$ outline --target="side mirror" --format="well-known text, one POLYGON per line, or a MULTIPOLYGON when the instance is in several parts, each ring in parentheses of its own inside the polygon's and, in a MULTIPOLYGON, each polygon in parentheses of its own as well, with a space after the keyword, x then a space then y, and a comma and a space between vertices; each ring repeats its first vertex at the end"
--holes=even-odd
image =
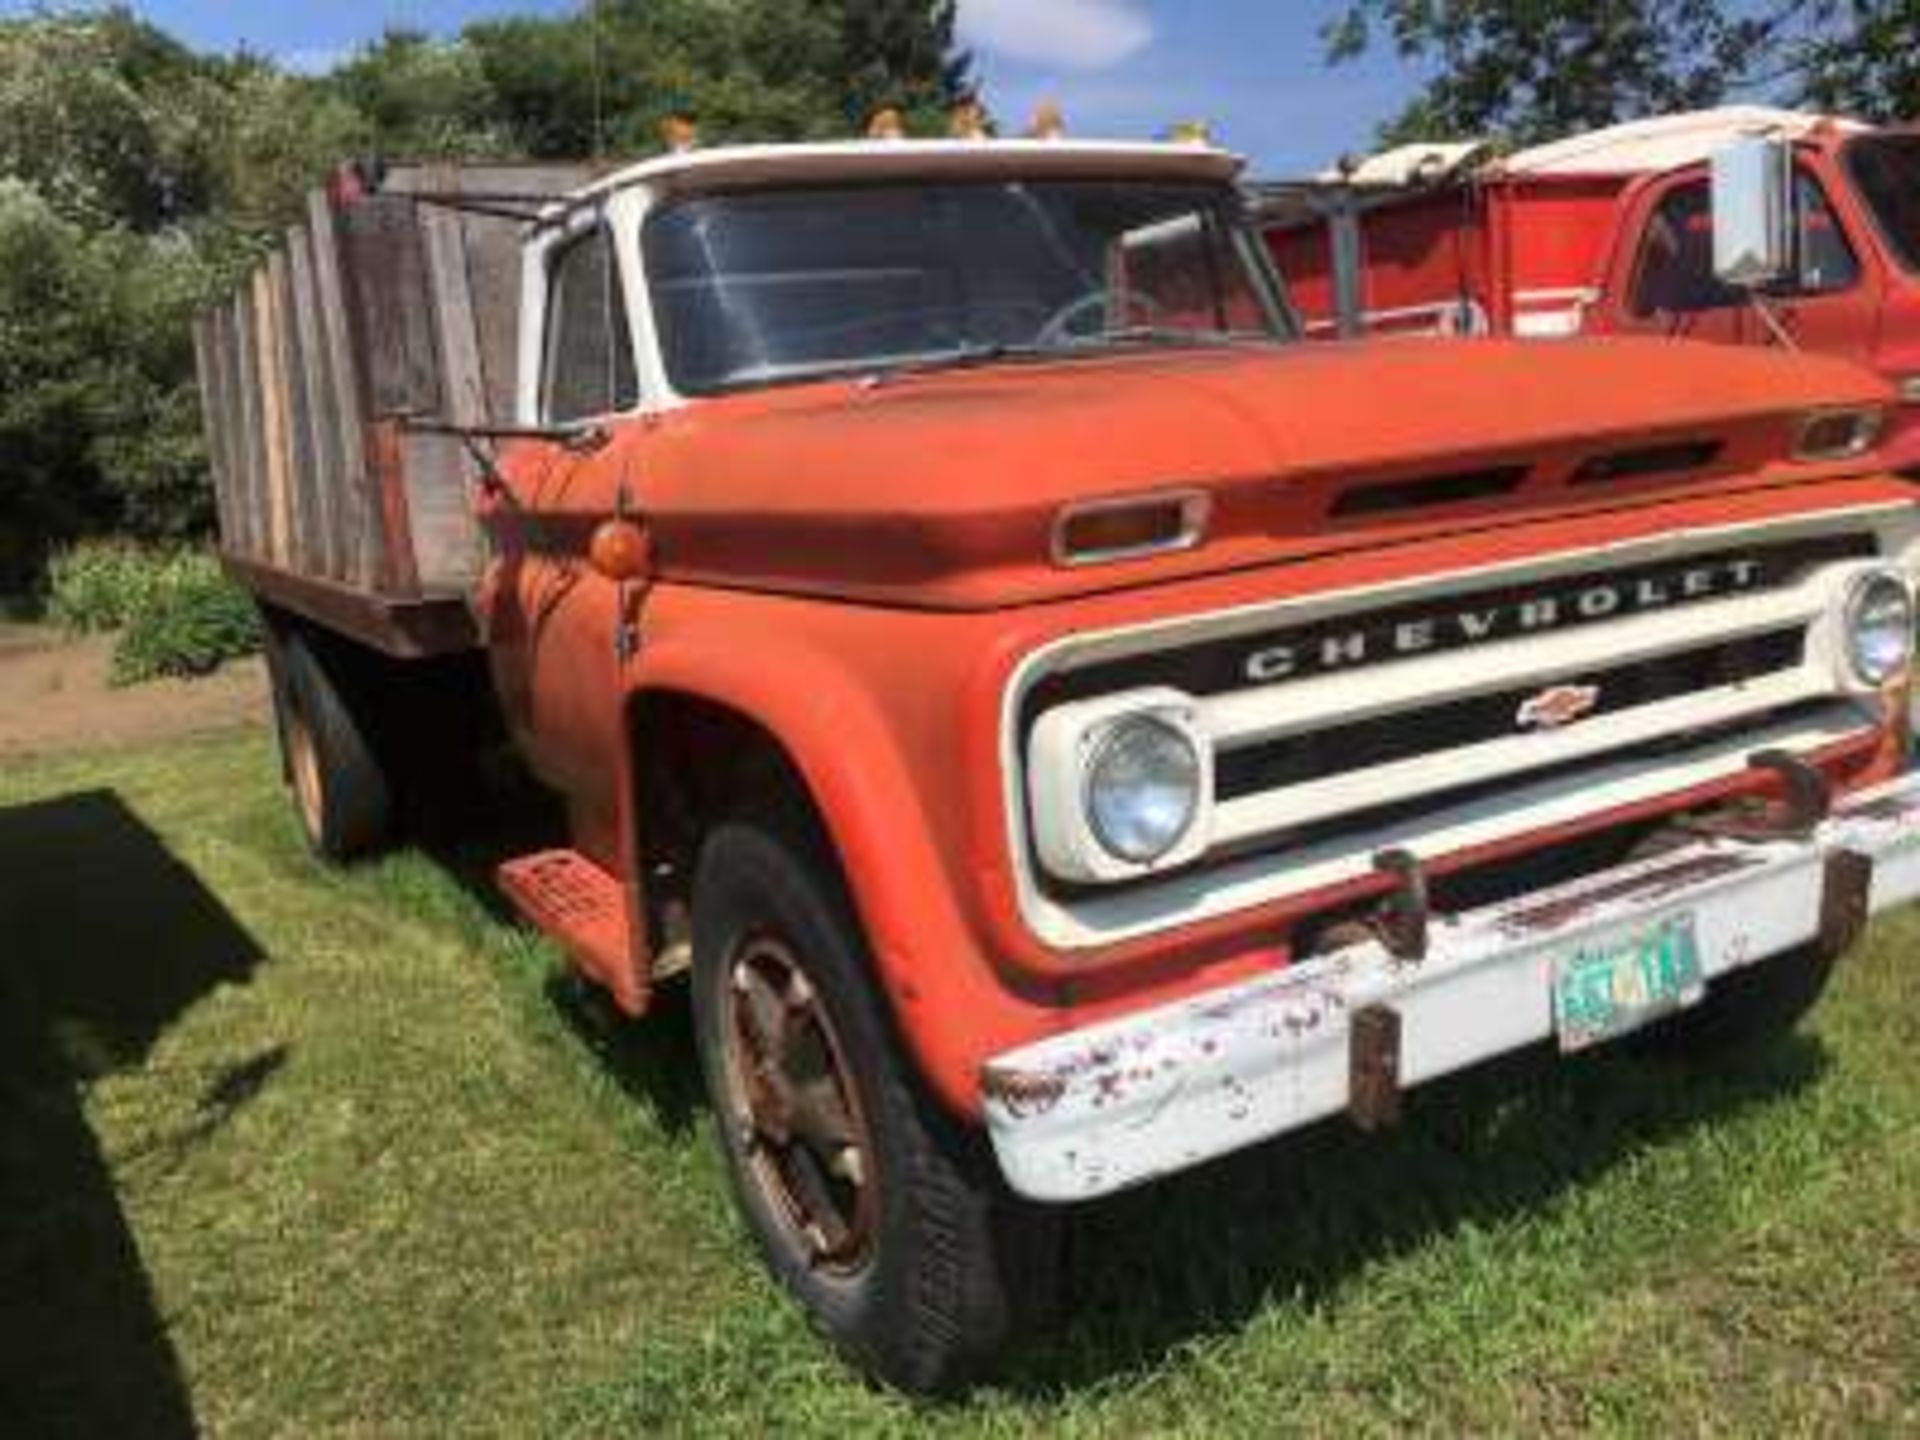
POLYGON ((1714 154, 1711 163, 1711 202, 1715 277, 1724 283, 1746 289, 1757 289, 1791 276, 1794 267, 1792 199, 1793 187, 1792 148, 1787 141, 1757 136, 1738 139, 1714 154))

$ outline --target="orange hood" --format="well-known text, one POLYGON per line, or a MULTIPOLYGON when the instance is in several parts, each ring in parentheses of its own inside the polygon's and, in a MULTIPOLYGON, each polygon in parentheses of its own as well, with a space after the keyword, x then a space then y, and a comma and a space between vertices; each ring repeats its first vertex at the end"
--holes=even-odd
POLYGON ((646 435, 633 459, 665 578, 933 608, 992 608, 1560 514, 1727 488, 1803 482, 1874 469, 1870 459, 1820 467, 1787 461, 1795 420, 1813 408, 1886 402, 1886 383, 1850 364, 1826 358, 1642 339, 1568 343, 1377 341, 1276 349, 1166 351, 903 376, 879 383, 831 382, 705 401, 673 414, 646 435), (1052 525, 1068 503, 1188 486, 1211 493, 1214 513, 1203 544, 1186 553, 1070 570, 1051 563, 1052 525), (1668 464, 1574 484, 1578 468, 1597 459, 1664 452, 1668 464))

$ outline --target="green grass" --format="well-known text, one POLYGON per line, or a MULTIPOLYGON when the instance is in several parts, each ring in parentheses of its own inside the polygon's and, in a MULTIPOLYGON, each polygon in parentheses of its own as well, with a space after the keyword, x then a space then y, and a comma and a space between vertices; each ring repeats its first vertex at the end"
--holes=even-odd
POLYGON ((307 860, 275 782, 267 743, 251 736, 0 772, 0 1414, 7 1433, 155 1433, 193 1424, 224 1433, 683 1432, 1216 1433, 1565 1430, 1911 1430, 1920 1425, 1920 1010, 1913 920, 1882 924, 1805 1033, 1713 1071, 1612 1051, 1568 1065, 1528 1056, 1420 1095, 1400 1131, 1369 1141, 1335 1125, 1083 1214, 1074 1231, 1068 1323, 992 1393, 936 1411, 873 1392, 842 1372, 761 1276, 726 1204, 679 1006, 640 1027, 604 1029, 553 985, 551 954, 501 921, 476 878, 495 838, 450 857, 411 853, 340 876, 307 860))

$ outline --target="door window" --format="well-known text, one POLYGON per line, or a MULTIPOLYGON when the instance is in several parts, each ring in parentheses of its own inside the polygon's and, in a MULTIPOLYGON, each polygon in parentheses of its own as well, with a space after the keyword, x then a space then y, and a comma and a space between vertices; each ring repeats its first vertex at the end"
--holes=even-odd
POLYGON ((548 423, 564 423, 631 409, 637 403, 638 390, 625 301, 613 255, 610 232, 602 225, 566 242, 554 254, 550 262, 544 362, 543 411, 548 423))
MULTIPOLYGON (((1641 319, 1661 314, 1688 313, 1742 303, 1742 292, 1719 281, 1713 271, 1712 217, 1708 182, 1703 178, 1672 186, 1655 206, 1643 237, 1632 297, 1632 312, 1641 319)), ((1820 183, 1805 171, 1798 171, 1795 194, 1797 275, 1768 293, 1789 296, 1816 296, 1850 289, 1859 279, 1859 261, 1820 183)))

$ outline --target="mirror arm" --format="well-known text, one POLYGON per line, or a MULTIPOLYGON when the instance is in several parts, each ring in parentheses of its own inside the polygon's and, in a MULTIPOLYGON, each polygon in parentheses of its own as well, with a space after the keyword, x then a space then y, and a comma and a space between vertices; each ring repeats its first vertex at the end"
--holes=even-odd
POLYGON ((1748 300, 1776 342, 1787 351, 1798 351, 1801 347, 1773 309, 1768 300, 1756 289, 1748 289, 1748 300))

